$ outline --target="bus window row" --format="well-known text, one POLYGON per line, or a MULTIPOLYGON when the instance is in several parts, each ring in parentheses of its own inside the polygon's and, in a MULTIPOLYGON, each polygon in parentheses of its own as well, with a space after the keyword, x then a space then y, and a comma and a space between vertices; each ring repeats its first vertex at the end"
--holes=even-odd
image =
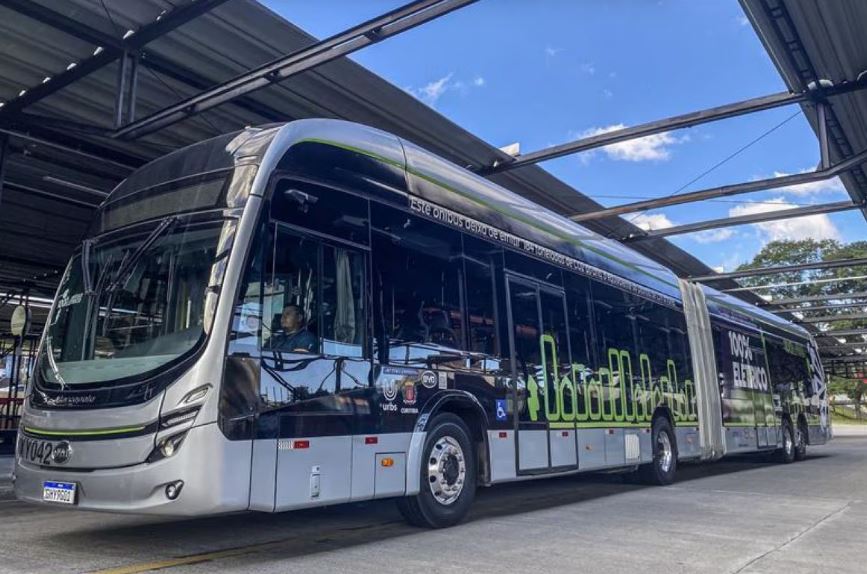
POLYGON ((562 373, 579 364, 589 375, 603 368, 648 387, 658 385, 660 378, 681 395, 692 374, 685 320, 679 309, 661 304, 553 266, 396 208, 351 198, 351 231, 333 220, 338 214, 321 201, 308 201, 304 211, 289 200, 276 203, 271 212, 275 219, 260 239, 259 262, 253 256, 237 309, 234 338, 257 343, 262 352, 375 359, 379 362, 422 367, 438 366, 487 372, 510 371, 508 311, 511 307, 517 359, 527 367, 540 364, 544 344, 553 345, 562 373), (539 308, 543 315, 535 315, 529 298, 506 300, 505 275, 522 277, 525 284, 541 285, 539 308), (613 365, 612 350, 620 357, 613 365), (304 221, 316 227, 304 230, 304 221), (529 306, 521 312, 521 300, 529 306))

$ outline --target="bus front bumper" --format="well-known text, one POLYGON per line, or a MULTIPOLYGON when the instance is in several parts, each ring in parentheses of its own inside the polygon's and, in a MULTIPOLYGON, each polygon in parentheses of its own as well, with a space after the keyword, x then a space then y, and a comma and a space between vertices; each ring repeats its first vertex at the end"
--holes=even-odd
POLYGON ((244 510, 249 506, 249 466, 240 462, 250 460, 250 441, 235 442, 226 440, 215 423, 192 428, 175 455, 154 463, 145 463, 117 468, 86 470, 76 470, 35 466, 17 459, 14 472, 14 488, 17 498, 24 501, 57 507, 108 512, 192 516, 214 514, 244 510), (71 483, 75 485, 74 504, 45 501, 43 495, 45 482, 71 483), (174 499, 169 498, 169 485, 180 486, 180 491, 174 499))

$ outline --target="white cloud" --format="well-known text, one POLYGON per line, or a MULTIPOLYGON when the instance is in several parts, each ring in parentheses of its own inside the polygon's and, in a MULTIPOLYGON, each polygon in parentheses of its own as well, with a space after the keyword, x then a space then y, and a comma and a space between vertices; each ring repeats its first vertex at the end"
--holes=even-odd
POLYGON ((741 26, 745 27, 750 25, 750 22, 748 18, 744 15, 740 15, 737 19, 737 23, 741 26))
POLYGON ((697 243, 705 244, 721 242, 729 239, 735 235, 734 229, 726 228, 720 228, 718 229, 714 229, 697 232, 692 237, 697 243))
MULTIPOLYGON (((757 223, 753 225, 765 241, 785 240, 822 239, 841 239, 840 233, 827 214, 819 214, 789 219, 757 223)), ((781 196, 762 203, 739 204, 728 211, 731 217, 770 212, 794 208, 794 204, 788 202, 781 196)))
POLYGON ((470 83, 459 79, 452 81, 454 73, 449 74, 431 82, 420 88, 406 87, 406 91, 431 107, 436 107, 437 102, 448 92, 453 91, 459 92, 462 95, 466 95, 469 91, 471 87, 479 88, 485 86, 485 79, 480 76, 476 76, 470 83))
POLYGON ((643 212, 633 218, 630 218, 629 221, 640 228, 646 231, 657 230, 669 228, 675 225, 664 213, 653 213, 643 212))
MULTIPOLYGON (((779 188, 777 192, 788 193, 799 196, 817 195, 826 193, 831 194, 846 194, 845 188, 841 180, 837 177, 831 179, 809 183, 779 188)), ((786 172, 775 171, 772 177, 784 177, 782 176, 792 175, 786 172)), ((798 173, 805 173, 813 171, 805 168, 798 173)))
POLYGON ((446 91, 449 87, 449 82, 454 74, 449 72, 449 74, 437 80, 430 82, 420 89, 421 99, 430 105, 433 106, 446 91))
MULTIPOLYGON (((669 159, 671 155, 670 146, 689 141, 689 136, 677 137, 668 132, 664 132, 640 138, 612 144, 601 149, 612 159, 635 162, 646 161, 664 161, 669 159)), ((623 129, 625 125, 621 123, 602 127, 595 127, 576 134, 580 138, 589 137, 623 129)))
POLYGON ((610 99, 614 95, 612 91, 611 90, 606 88, 602 90, 602 94, 604 98, 610 99))
POLYGON ((554 57, 558 54, 563 51, 563 48, 556 48, 549 45, 545 47, 545 52, 548 57, 554 57))
POLYGON ((581 72, 590 75, 595 75, 596 69, 593 63, 583 63, 580 67, 581 72))
POLYGON ((712 269, 717 273, 724 273, 724 266, 720 265, 718 266, 713 266, 712 269))

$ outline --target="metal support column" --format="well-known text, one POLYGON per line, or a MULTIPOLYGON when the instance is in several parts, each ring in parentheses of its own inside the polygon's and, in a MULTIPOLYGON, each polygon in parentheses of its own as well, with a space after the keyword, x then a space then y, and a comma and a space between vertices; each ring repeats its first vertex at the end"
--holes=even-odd
POLYGON ((115 116, 114 125, 117 130, 127 123, 134 121, 137 84, 137 74, 139 58, 139 54, 125 51, 119 61, 115 102, 115 116))
POLYGON ((816 104, 817 120, 819 131, 818 136, 820 148, 820 169, 827 169, 831 166, 830 157, 828 131, 826 113, 828 104, 824 102, 820 102, 816 104))
POLYGON ((4 189, 6 160, 8 155, 8 151, 9 135, 5 133, 0 133, 0 206, 2 206, 2 198, 4 189))

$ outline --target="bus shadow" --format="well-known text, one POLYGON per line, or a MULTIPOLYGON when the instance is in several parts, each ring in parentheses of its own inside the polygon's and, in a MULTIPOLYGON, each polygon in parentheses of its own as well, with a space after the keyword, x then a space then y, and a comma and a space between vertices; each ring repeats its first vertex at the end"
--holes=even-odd
MULTIPOLYGON (((425 532, 404 523, 391 499, 274 514, 248 512, 212 517, 185 519, 124 518, 127 523, 101 526, 51 535, 50 542, 57 551, 66 546, 71 550, 91 545, 97 540, 103 549, 127 549, 132 551, 117 555, 118 561, 128 563, 137 550, 149 556, 149 560, 202 554, 205 561, 208 553, 236 550, 231 556, 244 556, 245 562, 279 560, 347 548, 425 532), (153 555, 153 548, 163 549, 158 557, 153 555)), ((560 506, 582 503, 653 487, 633 482, 627 475, 598 473, 545 478, 527 482, 502 484, 478 490, 475 503, 467 521, 472 522, 493 518, 518 515, 560 506)), ((678 484, 777 465, 766 456, 743 455, 708 464, 682 464, 678 471, 678 484)), ((811 454, 808 460, 824 458, 829 455, 811 454)))

